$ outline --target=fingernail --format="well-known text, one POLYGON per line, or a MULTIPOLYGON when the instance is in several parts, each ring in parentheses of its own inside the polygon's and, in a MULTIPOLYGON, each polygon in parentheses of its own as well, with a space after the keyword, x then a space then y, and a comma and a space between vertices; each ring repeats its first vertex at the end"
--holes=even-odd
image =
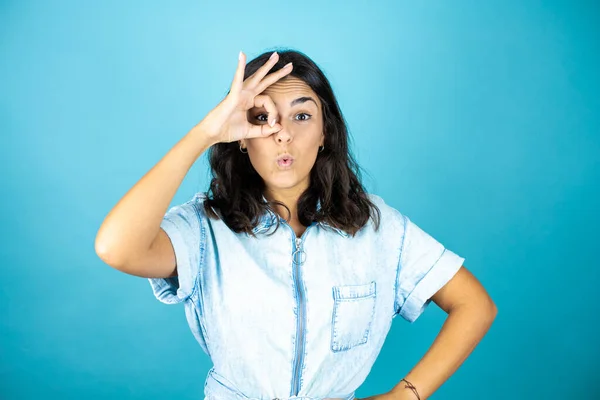
POLYGON ((242 51, 240 51, 238 56, 238 60, 241 60, 242 58, 242 51))
POLYGON ((288 68, 292 66, 292 62, 291 62, 287 64, 282 68, 288 68))
POLYGON ((268 124, 272 127, 274 127, 274 126, 276 123, 276 119, 274 119, 268 124))
POLYGON ((273 52, 271 56, 270 55, 270 59, 273 59, 277 53, 278 52, 273 52))

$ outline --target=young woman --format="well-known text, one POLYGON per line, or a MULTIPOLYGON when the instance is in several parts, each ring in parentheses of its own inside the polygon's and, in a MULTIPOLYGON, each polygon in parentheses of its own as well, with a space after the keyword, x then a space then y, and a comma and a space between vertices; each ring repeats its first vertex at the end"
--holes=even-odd
POLYGON ((347 127, 328 80, 313 61, 297 50, 261 55, 247 64, 242 52, 229 94, 164 156, 110 211, 96 237, 96 251, 103 261, 122 272, 148 278, 156 298, 165 304, 183 303, 191 331, 214 364, 207 377, 204 390, 207 399, 354 399, 355 390, 364 382, 381 349, 396 314, 412 323, 432 300, 449 314, 435 342, 420 362, 388 392, 368 399, 426 399, 457 369, 487 331, 496 315, 495 305, 477 279, 463 265, 464 259, 446 248, 378 196, 366 193, 358 177, 358 168, 349 151, 347 127), (183 204, 167 209, 186 174, 197 158, 208 150, 213 177, 209 191, 197 194, 183 204))

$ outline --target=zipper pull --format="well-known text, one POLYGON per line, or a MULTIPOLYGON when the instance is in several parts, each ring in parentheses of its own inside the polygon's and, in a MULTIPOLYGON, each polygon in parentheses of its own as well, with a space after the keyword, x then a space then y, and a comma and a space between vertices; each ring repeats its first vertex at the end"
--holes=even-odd
POLYGON ((305 262, 306 258, 306 254, 303 249, 302 251, 301 249, 302 239, 300 238, 296 238, 296 249, 293 255, 294 257, 298 257, 297 261, 298 265, 302 265, 305 262))

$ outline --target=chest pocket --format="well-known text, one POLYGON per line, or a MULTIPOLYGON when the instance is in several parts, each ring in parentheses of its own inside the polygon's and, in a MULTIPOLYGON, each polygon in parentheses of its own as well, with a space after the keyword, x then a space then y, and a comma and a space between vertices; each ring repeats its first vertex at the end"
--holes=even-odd
POLYGON ((331 349, 335 352, 344 351, 367 342, 375 309, 376 291, 375 280, 365 284, 356 285, 334 286, 333 291, 334 304, 333 313, 331 349))

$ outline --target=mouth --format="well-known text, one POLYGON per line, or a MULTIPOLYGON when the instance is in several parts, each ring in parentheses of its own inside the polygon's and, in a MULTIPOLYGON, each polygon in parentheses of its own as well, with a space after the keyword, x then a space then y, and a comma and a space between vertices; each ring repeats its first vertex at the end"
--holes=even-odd
POLYGON ((279 156, 276 161, 278 166, 281 168, 289 168, 294 162, 294 158, 289 154, 284 154, 280 156, 279 156))

